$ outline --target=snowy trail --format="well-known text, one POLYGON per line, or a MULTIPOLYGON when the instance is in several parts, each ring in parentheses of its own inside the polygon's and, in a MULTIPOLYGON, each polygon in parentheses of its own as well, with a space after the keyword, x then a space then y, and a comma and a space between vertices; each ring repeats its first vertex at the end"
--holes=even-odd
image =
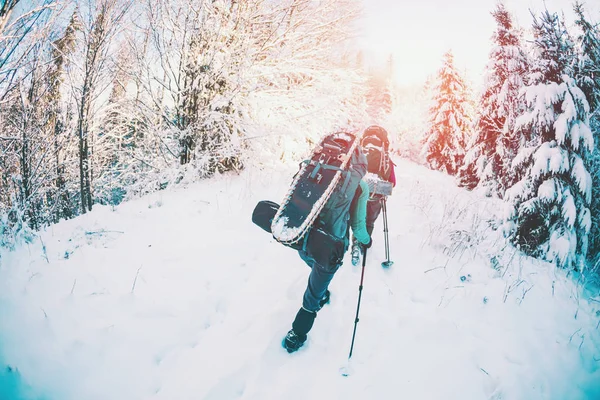
POLYGON ((280 345, 301 302, 309 269, 293 251, 279 244, 251 223, 251 211, 259 199, 281 200, 294 171, 271 173, 247 172, 152 195, 121 205, 114 210, 101 206, 91 214, 50 227, 42 236, 46 257, 39 241, 3 256, 0 268, 0 339, 5 345, 0 358, 7 360, 33 388, 53 399, 361 399, 365 398, 458 399, 600 399, 600 338, 598 304, 578 297, 577 286, 544 263, 515 255, 513 250, 503 249, 496 233, 484 222, 498 210, 498 203, 455 188, 450 178, 398 159, 398 187, 389 202, 391 252, 395 265, 387 271, 379 266, 384 257, 381 217, 375 229, 374 246, 369 253, 351 377, 343 378, 338 371, 348 357, 361 271, 347 260, 331 284, 332 300, 319 314, 305 348, 289 356, 280 345))

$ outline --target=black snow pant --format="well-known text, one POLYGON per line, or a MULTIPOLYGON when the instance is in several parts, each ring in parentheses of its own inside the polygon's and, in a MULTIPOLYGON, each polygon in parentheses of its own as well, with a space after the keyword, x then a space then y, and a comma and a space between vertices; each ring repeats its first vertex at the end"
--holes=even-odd
POLYGON ((375 223, 382 210, 382 203, 380 199, 369 201, 367 203, 367 212, 366 223, 367 231, 371 237, 374 228, 375 223))

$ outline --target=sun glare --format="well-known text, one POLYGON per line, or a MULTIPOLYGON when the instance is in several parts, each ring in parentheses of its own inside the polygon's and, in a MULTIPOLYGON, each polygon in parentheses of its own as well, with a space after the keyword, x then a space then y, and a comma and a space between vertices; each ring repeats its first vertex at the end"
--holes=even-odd
MULTIPOLYGON (((391 54, 394 58, 396 82, 400 85, 421 85, 440 68, 443 54, 448 50, 452 50, 457 68, 464 73, 477 87, 487 62, 490 49, 490 39, 495 27, 491 13, 497 0, 462 0, 451 2, 443 0, 423 0, 416 2, 385 0, 364 0, 365 16, 361 22, 362 34, 358 44, 365 54, 365 59, 372 66, 383 65, 391 54)), ((519 25, 528 30, 532 20, 530 10, 538 12, 546 7, 550 10, 559 12, 563 11, 568 12, 572 7, 571 0, 509 0, 505 2, 519 25)), ((600 4, 588 4, 590 15, 600 12, 600 4)))

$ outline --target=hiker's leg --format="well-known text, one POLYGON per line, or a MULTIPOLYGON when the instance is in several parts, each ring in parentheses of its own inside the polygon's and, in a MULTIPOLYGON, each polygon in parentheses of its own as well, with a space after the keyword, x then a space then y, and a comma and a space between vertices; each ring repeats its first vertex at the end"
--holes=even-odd
POLYGON ((314 262, 312 268, 308 281, 308 284, 304 294, 302 307, 307 310, 315 312, 319 310, 321 306, 319 303, 324 297, 329 285, 335 274, 339 266, 325 267, 314 262))
MULTIPOLYGON (((312 329, 313 324, 316 317, 316 312, 308 311, 303 307, 299 309, 299 310, 292 324, 292 331, 297 337, 296 343, 291 343, 298 347, 302 345, 306 340, 308 332, 312 329)), ((288 332, 288 337, 290 334, 288 332)))
POLYGON ((370 236, 371 236, 374 229, 375 222, 380 214, 382 209, 381 201, 377 199, 377 200, 367 202, 367 213, 366 224, 367 230, 370 236))
POLYGON ((303 298, 303 303, 292 324, 292 331, 298 338, 299 343, 295 344, 299 347, 306 340, 306 336, 312 328, 317 312, 321 307, 320 302, 323 298, 332 279, 338 267, 326 268, 320 265, 304 252, 300 251, 299 253, 301 257, 311 268, 311 272, 309 276, 308 283, 303 298))
POLYGON ((299 250, 298 253, 301 259, 312 269, 315 262, 313 258, 308 255, 305 251, 301 250, 299 250))

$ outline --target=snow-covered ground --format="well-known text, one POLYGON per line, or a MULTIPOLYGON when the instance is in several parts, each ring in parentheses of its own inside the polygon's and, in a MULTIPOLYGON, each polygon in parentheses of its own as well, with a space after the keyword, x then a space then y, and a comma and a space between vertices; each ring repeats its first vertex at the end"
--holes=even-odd
POLYGON ((500 211, 499 203, 456 188, 449 177, 397 159, 398 186, 388 203, 393 268, 385 270, 379 265, 384 259, 382 224, 380 217, 367 263, 361 311, 350 377, 342 377, 338 371, 348 358, 361 270, 347 261, 331 283, 332 301, 320 312, 304 349, 290 356, 280 345, 301 302, 309 269, 292 250, 277 243, 251 222, 251 211, 259 199, 281 200, 294 171, 249 171, 150 195, 115 207, 97 207, 89 214, 48 228, 36 242, 2 255, 0 272, 0 355, 34 391, 32 398, 66 400, 215 399, 600 399, 600 298, 582 293, 581 286, 548 264, 521 256, 503 242, 487 221, 500 211))

